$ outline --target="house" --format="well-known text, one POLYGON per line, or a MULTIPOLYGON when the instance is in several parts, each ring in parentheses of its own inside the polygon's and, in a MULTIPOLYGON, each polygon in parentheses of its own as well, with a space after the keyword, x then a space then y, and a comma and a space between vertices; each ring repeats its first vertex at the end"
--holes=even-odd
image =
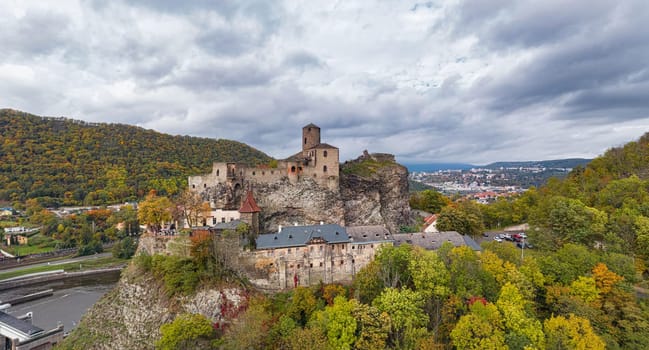
POLYGON ((13 208, 9 207, 4 207, 0 208, 0 217, 10 216, 14 215, 14 213, 13 208))
POLYGON ((424 224, 422 228, 423 231, 429 233, 439 232, 436 226, 437 222, 438 215, 437 214, 433 214, 424 218, 424 224))

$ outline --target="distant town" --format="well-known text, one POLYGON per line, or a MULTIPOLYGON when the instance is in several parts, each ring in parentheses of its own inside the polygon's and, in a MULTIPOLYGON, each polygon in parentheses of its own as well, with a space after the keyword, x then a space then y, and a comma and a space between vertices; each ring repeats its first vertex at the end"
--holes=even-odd
POLYGON ((498 197, 523 192, 532 186, 539 187, 552 177, 563 178, 571 171, 572 167, 549 167, 542 164, 535 164, 525 165, 514 163, 509 164, 503 163, 501 167, 496 164, 483 167, 475 167, 467 169, 444 169, 429 171, 414 171, 410 173, 410 180, 432 187, 446 195, 457 195, 466 196, 485 204, 493 201, 498 197))

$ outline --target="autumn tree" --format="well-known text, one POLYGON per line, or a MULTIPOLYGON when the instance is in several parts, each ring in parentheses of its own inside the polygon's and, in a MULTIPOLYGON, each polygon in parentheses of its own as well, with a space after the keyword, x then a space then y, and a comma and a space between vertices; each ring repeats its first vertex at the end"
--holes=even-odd
POLYGON ((490 303, 475 302, 471 306, 469 313, 461 317, 450 335, 453 344, 458 350, 471 349, 509 349, 505 342, 505 336, 502 317, 498 309, 494 304, 490 303))
POLYGON ((172 202, 166 197, 160 197, 155 194, 155 192, 151 192, 144 201, 139 203, 138 208, 138 220, 142 223, 146 224, 153 232, 159 232, 163 223, 172 219, 171 212, 172 202))
POLYGON ((546 344, 548 349, 587 349, 592 350, 605 349, 605 343, 593 330, 588 320, 571 314, 568 318, 561 316, 552 317, 544 321, 543 327, 546 339, 546 344))
POLYGON ((206 218, 209 217, 211 210, 209 203, 203 200, 199 193, 187 189, 181 193, 176 202, 176 205, 185 221, 189 227, 201 226, 206 218))

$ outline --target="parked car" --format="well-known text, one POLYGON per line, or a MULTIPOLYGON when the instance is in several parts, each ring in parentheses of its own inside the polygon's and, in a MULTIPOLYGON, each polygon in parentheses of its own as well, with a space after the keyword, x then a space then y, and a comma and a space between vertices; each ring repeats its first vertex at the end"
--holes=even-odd
POLYGON ((519 242, 516 244, 518 248, 522 248, 532 249, 533 247, 533 245, 526 242, 519 242))
POLYGON ((485 232, 481 235, 484 237, 489 237, 489 234, 486 232, 485 232))
POLYGON ((499 242, 499 243, 503 241, 503 240, 499 235, 494 237, 494 241, 499 242))
POLYGON ((529 238, 528 237, 525 232, 522 232, 518 234, 520 236, 525 239, 529 238))
POLYGON ((513 241, 513 239, 511 235, 507 233, 505 234, 504 235, 503 233, 502 238, 509 241, 513 241))

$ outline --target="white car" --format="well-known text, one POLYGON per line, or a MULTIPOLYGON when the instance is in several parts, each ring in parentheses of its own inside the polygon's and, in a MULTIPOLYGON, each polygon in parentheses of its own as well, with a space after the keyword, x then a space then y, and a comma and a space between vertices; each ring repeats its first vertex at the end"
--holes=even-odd
POLYGON ((498 236, 495 236, 494 239, 495 241, 500 243, 501 242, 504 240, 498 236))

